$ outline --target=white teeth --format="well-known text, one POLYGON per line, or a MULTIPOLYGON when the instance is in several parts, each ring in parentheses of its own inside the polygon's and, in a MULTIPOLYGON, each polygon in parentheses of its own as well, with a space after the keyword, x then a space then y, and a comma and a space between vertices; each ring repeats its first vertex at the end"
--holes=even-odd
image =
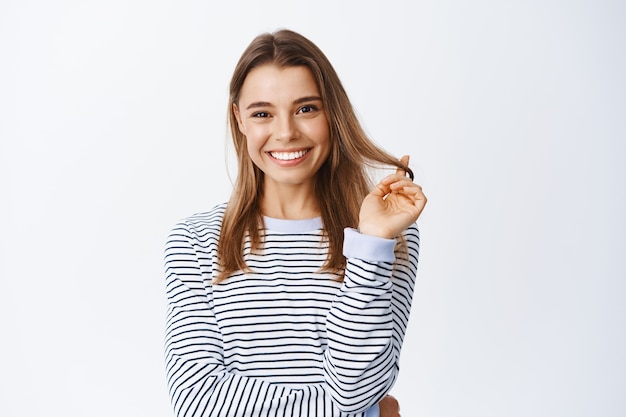
POLYGON ((305 155, 308 151, 309 150, 300 150, 302 151, 292 152, 270 152, 270 154, 273 158, 286 161, 300 158, 305 155))

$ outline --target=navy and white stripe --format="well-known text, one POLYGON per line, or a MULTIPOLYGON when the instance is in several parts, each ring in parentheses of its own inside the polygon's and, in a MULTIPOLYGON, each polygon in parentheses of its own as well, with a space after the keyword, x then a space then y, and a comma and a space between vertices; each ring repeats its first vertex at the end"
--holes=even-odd
POLYGON ((419 239, 417 228, 413 226, 405 231, 408 253, 394 253, 395 241, 364 236, 349 228, 345 231, 344 252, 348 259, 344 282, 337 282, 331 273, 320 271, 329 248, 322 238, 321 219, 291 221, 266 218, 265 241, 260 253, 250 253, 249 241, 244 246, 244 258, 251 269, 250 273, 237 272, 220 284, 211 285, 217 274, 217 244, 225 205, 220 205, 208 212, 189 217, 175 226, 167 240, 165 260, 168 312, 166 334, 166 361, 168 385, 176 416, 259 416, 361 416, 387 393, 396 380, 400 350, 408 321, 418 259, 419 239))

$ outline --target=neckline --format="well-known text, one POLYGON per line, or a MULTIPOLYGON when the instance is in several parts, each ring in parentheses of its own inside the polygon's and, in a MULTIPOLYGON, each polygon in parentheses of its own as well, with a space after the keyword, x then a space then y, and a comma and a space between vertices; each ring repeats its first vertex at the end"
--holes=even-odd
POLYGON ((297 233, 301 233, 314 231, 322 229, 323 224, 321 217, 317 217, 308 219, 300 219, 296 220, 288 219, 282 219, 263 216, 265 227, 268 230, 280 232, 297 233))

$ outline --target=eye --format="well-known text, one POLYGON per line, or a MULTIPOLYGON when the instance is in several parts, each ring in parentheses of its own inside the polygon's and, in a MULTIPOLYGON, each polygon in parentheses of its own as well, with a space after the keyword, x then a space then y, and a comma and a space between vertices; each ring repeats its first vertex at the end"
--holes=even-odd
POLYGON ((309 113, 318 110, 318 107, 314 105, 303 105, 298 111, 298 113, 309 113))
POLYGON ((252 114, 252 117, 265 118, 269 117, 269 113, 260 111, 262 112, 256 112, 252 114))

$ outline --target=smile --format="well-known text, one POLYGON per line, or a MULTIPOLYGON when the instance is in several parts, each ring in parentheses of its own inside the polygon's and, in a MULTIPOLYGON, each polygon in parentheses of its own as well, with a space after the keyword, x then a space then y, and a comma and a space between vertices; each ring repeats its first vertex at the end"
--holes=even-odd
POLYGON ((305 149, 307 150, 302 150, 291 152, 268 152, 271 157, 279 160, 286 161, 295 160, 301 158, 311 150, 309 149, 305 149))

